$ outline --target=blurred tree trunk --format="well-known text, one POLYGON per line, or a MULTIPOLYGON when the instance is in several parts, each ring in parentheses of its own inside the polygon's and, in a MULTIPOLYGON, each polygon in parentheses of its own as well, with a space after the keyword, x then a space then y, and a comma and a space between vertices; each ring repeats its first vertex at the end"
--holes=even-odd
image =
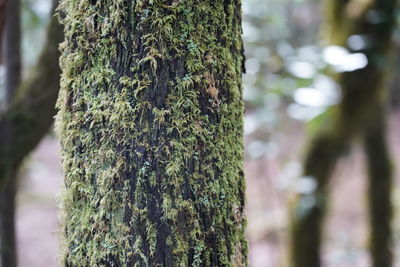
MULTIPOLYGON (((4 27, 6 19, 6 16, 7 0, 0 0, 0 51, 3 51, 3 39, 4 27)), ((3 55, 4 54, 0 53, 0 62, 2 65, 3 61, 3 55)))
POLYGON ((6 16, 4 28, 4 49, 2 52, 5 60, 5 79, 6 105, 9 106, 13 100, 16 93, 17 89, 20 84, 21 80, 21 31, 20 0, 15 0, 11 1, 6 1, 6 16))
POLYGON ((17 266, 17 256, 15 224, 15 207, 16 203, 15 201, 17 182, 17 173, 16 168, 10 168, 7 173, 8 180, 3 187, 0 192, 0 224, 1 258, 1 266, 8 266, 12 267, 17 266))
MULTIPOLYGON (((44 46, 35 68, 27 79, 23 81, 10 105, 5 111, 0 114, 0 187, 2 187, 7 180, 6 170, 11 166, 17 166, 28 153, 32 151, 41 139, 48 131, 53 122, 53 117, 55 113, 55 104, 58 93, 60 79, 59 56, 58 45, 63 38, 63 31, 56 18, 52 17, 47 32, 47 41, 44 46), (4 131, 5 127, 10 129, 10 134, 6 136, 4 131)), ((53 13, 59 0, 53 0, 53 13)))
POLYGON ((373 260, 373 266, 380 267, 391 266, 392 258, 390 250, 391 242, 391 235, 390 222, 392 214, 392 209, 390 201, 391 169, 385 137, 385 109, 387 86, 384 82, 387 71, 386 67, 390 65, 389 50, 391 43, 391 35, 395 20, 394 15, 396 0, 374 0, 366 3, 353 1, 331 0, 328 7, 330 22, 328 31, 331 35, 331 43, 335 45, 347 46, 351 52, 363 53, 369 62, 366 67, 352 71, 338 74, 338 81, 341 86, 343 98, 337 108, 333 117, 314 138, 306 156, 304 171, 304 176, 317 182, 317 187, 315 191, 299 195, 293 212, 292 245, 293 266, 302 267, 316 267, 321 266, 320 252, 322 224, 327 204, 327 186, 333 169, 339 157, 348 146, 354 137, 361 136, 364 140, 364 144, 368 160, 370 184, 368 197, 369 201, 371 234, 371 252, 373 260))
POLYGON ((389 97, 391 108, 394 110, 399 110, 400 108, 400 46, 398 43, 396 46, 395 57, 394 68, 390 76, 391 81, 390 86, 390 97, 389 97))
POLYGON ((65 173, 65 190, 63 194, 64 222, 63 234, 65 246, 63 254, 63 266, 247 266, 247 243, 244 236, 245 220, 243 212, 245 195, 243 168, 242 120, 243 112, 241 76, 243 67, 240 0, 216 1, 212 0, 196 1, 82 1, 64 0, 61 4, 65 33, 61 61, 63 71, 57 128, 61 136, 63 166, 65 173))
POLYGON ((389 152, 386 143, 386 126, 384 114, 382 105, 375 108, 375 113, 371 115, 371 119, 370 123, 367 127, 363 139, 367 156, 369 180, 368 197, 368 202, 369 206, 371 234, 370 239, 370 248, 372 259, 372 266, 377 267, 387 267, 392 266, 393 257, 392 252, 392 239, 391 222, 393 211, 391 200, 392 174, 392 167, 389 152))
MULTIPOLYGON (((6 16, 4 30, 4 36, 3 43, 4 47, 3 55, 5 66, 5 107, 8 108, 11 104, 21 81, 21 43, 20 0, 13 0, 6 3, 6 16)), ((4 185, 0 190, 0 237, 1 259, 1 266, 13 267, 17 266, 16 236, 15 229, 15 201, 17 185, 17 166, 10 166, 7 172, 8 178, 4 185)), ((5 125, 4 131, 6 138, 11 134, 10 125, 5 125)))
MULTIPOLYGON (((59 55, 58 44, 62 39, 62 27, 58 24, 57 19, 53 18, 50 23, 47 36, 47 41, 40 56, 36 67, 31 76, 19 86, 19 80, 13 75, 20 75, 20 63, 15 58, 18 52, 19 39, 6 38, 5 45, 5 57, 7 68, 7 83, 6 89, 17 91, 10 94, 9 101, 5 111, 0 114, 0 220, 1 258, 2 266, 7 267, 16 266, 15 226, 14 221, 16 184, 17 170, 22 160, 36 145, 49 129, 52 123, 55 112, 54 106, 58 92, 60 71, 58 64, 59 55)), ((8 13, 14 24, 18 16, 8 13)), ((53 13, 58 1, 53 0, 53 13)), ((15 35, 18 30, 13 30, 6 26, 6 31, 12 30, 15 35)), ((14 0, 8 2, 15 4, 14 0)))

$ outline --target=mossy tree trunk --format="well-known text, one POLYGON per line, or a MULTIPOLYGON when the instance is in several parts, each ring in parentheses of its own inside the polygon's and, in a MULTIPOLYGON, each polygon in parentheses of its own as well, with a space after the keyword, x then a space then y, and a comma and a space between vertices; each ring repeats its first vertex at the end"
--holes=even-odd
POLYGON ((394 13, 397 1, 391 0, 375 0, 367 2, 360 2, 344 0, 330 0, 328 7, 330 22, 328 31, 331 38, 331 44, 345 46, 355 38, 361 41, 358 51, 348 47, 351 52, 363 53, 368 61, 367 67, 357 70, 338 74, 338 81, 341 86, 343 99, 336 109, 332 118, 327 122, 328 126, 323 129, 315 136, 307 153, 304 171, 304 176, 314 179, 318 183, 315 192, 300 195, 293 211, 292 240, 292 262, 295 267, 316 267, 321 266, 320 250, 322 225, 327 203, 327 186, 333 169, 340 155, 348 148, 350 143, 357 136, 363 139, 368 162, 370 184, 368 194, 370 215, 371 237, 371 250, 373 266, 380 267, 391 266, 392 260, 390 249, 391 243, 391 235, 390 222, 392 214, 392 209, 390 200, 391 186, 391 168, 385 134, 385 109, 387 88, 385 82, 386 67, 390 65, 389 53, 391 42, 391 35, 395 20, 394 13))
POLYGON ((242 120, 243 110, 241 79, 243 67, 240 0, 168 1, 158 0, 136 1, 92 0, 63 0, 60 7, 62 20, 65 27, 65 41, 62 45, 61 65, 63 72, 58 106, 59 110, 57 127, 61 138, 63 167, 65 172, 65 188, 62 199, 64 211, 63 224, 64 251, 62 257, 65 266, 247 266, 247 243, 244 236, 245 220, 243 212, 245 197, 243 170, 242 120))

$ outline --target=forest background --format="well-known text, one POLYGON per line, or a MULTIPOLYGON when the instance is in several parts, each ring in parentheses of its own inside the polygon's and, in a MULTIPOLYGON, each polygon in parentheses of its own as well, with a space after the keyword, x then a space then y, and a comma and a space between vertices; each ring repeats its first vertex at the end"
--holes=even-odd
MULTIPOLYGON (((307 186, 298 182, 302 172, 302 161, 307 142, 336 103, 340 100, 340 91, 337 83, 328 74, 328 68, 357 68, 357 64, 363 64, 362 60, 338 64, 334 59, 340 51, 324 42, 323 21, 323 1, 309 0, 244 0, 243 5, 243 38, 245 43, 246 73, 243 77, 244 99, 246 104, 245 125, 245 136, 247 195, 248 236, 250 243, 250 267, 286 266, 288 255, 289 204, 295 194, 302 190, 307 190, 307 186)), ((62 178, 58 157, 59 147, 52 130, 25 161, 20 174, 17 202, 17 228, 19 263, 23 267, 57 266, 57 236, 58 218, 56 196, 60 189, 62 178)), ((357 144, 339 162, 330 186, 332 202, 329 209, 323 247, 324 266, 369 266, 366 200, 365 157, 357 144)), ((21 0, 23 77, 27 77, 34 68, 37 58, 44 43, 52 0, 21 0)), ((387 104, 389 111, 389 144, 394 162, 400 162, 400 139, 399 86, 400 81, 395 80, 399 55, 395 51, 390 71, 390 100, 387 104)), ((400 210, 400 175, 396 168, 395 176, 396 185, 393 196, 395 210, 400 210)), ((397 211, 394 218, 394 240, 397 249, 400 244, 400 217, 397 211)), ((400 30, 396 30, 393 37, 396 48, 399 52, 400 30)), ((4 82, 4 65, 0 69, 0 83, 4 82)), ((395 263, 400 262, 400 255, 395 254, 395 263)))

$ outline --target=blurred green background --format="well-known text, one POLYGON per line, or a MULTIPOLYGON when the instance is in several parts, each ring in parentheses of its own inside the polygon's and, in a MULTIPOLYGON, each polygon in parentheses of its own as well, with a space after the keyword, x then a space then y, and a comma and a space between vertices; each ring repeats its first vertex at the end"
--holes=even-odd
MULTIPOLYGON (((290 203, 295 193, 303 189, 298 180, 302 172, 302 158, 308 137, 322 124, 331 107, 338 103, 341 98, 339 85, 328 74, 339 70, 360 68, 365 63, 362 57, 355 57, 346 61, 347 52, 338 47, 325 45, 323 32, 324 18, 322 1, 310 0, 243 0, 243 38, 245 42, 246 72, 243 77, 244 99, 246 104, 245 125, 245 143, 246 159, 248 234, 250 242, 250 267, 286 266, 288 254, 288 216, 290 203)), ((57 228, 58 224, 56 195, 59 190, 62 180, 58 156, 58 143, 53 133, 49 133, 30 157, 25 160, 19 185, 17 221, 20 267, 57 267, 57 228)), ((368 235, 366 213, 366 189, 364 156, 356 145, 352 152, 340 160, 330 186, 332 201, 329 211, 323 249, 324 266, 369 266, 370 259, 367 248, 368 235)), ((23 78, 33 71, 33 66, 44 43, 45 28, 49 20, 50 0, 22 0, 23 78)), ((400 114, 397 110, 397 101, 396 60, 393 60, 391 79, 391 94, 389 126, 390 142, 394 161, 400 158, 400 114)), ((394 222, 396 247, 399 248, 399 217, 396 213, 394 222)), ((397 185, 394 196, 394 206, 400 211, 400 192, 397 185)), ((400 39, 400 33, 398 29, 393 36, 396 46, 400 39)), ((396 171, 396 185, 400 180, 396 171)), ((4 77, 4 71, 1 67, 0 74, 4 77)), ((2 76, 0 84, 4 86, 2 76)), ((400 262, 396 253, 396 262, 400 262)))

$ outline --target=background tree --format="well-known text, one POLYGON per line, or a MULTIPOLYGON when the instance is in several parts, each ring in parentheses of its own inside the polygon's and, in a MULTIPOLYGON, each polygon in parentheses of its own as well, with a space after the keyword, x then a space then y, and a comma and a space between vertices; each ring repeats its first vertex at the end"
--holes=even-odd
MULTIPOLYGON (((7 1, 7 17, 5 25, 4 50, 5 48, 4 59, 6 66, 6 82, 5 88, 6 94, 5 109, 0 115, 0 222, 1 258, 2 266, 12 267, 17 266, 15 228, 15 199, 17 187, 17 173, 23 159, 38 143, 48 131, 52 123, 55 112, 55 104, 59 86, 60 69, 58 65, 59 52, 58 45, 62 39, 62 29, 56 18, 52 19, 48 28, 47 41, 39 58, 35 71, 20 85, 20 70, 21 66, 20 49, 19 15, 20 11, 19 1, 7 1)), ((58 1, 53 0, 53 13, 58 1)))
MULTIPOLYGON (((3 36, 4 28, 4 26, 6 22, 6 16, 7 10, 6 12, 7 4, 8 0, 0 0, 0 37, 4 37, 3 36)), ((3 51, 3 42, 0 42, 0 51, 3 51)), ((0 61, 2 64, 3 58, 3 54, 2 56, 0 52, 0 61)), ((17 0, 16 2, 18 2, 17 0)), ((1 39, 3 38, 0 38, 1 39)))
POLYGON ((338 74, 338 81, 342 88, 343 99, 334 112, 333 116, 313 139, 304 164, 304 179, 314 179, 317 184, 316 190, 310 193, 300 194, 294 210, 294 221, 292 230, 293 246, 293 266, 306 267, 321 266, 320 252, 322 223, 327 204, 327 187, 331 173, 339 157, 357 135, 362 137, 368 161, 369 177, 369 190, 368 194, 370 214, 371 240, 370 244, 373 266, 391 266, 392 258, 390 250, 391 242, 390 222, 392 215, 392 210, 390 198, 391 189, 391 167, 385 139, 385 122, 384 118, 386 87, 384 79, 389 63, 389 49, 391 45, 391 35, 395 20, 394 13, 397 1, 376 0, 366 3, 338 0, 329 2, 328 8, 330 21, 330 26, 328 30, 332 44, 345 46, 352 52, 362 53, 367 61, 366 65, 358 69, 338 74))
MULTIPOLYGON (((4 32, 4 40, 3 38, 4 48, 3 54, 5 69, 5 99, 4 103, 6 109, 12 102, 21 80, 21 40, 20 5, 19 0, 5 2, 5 15, 4 32)), ((11 169, 10 167, 8 180, 0 190, 0 225, 1 233, 0 237, 1 259, 2 266, 8 266, 12 267, 17 265, 15 229, 15 200, 17 180, 17 168, 11 169)), ((7 123, 4 128, 0 130, 4 132, 5 138, 9 138, 11 131, 7 123)))
POLYGON ((245 219, 243 213, 244 195, 242 127, 243 107, 241 85, 243 65, 241 33, 241 13, 239 0, 219 1, 89 1, 63 0, 60 7, 65 27, 65 40, 62 46, 61 66, 63 71, 59 101, 58 128, 61 137, 63 165, 65 172, 65 190, 63 194, 64 222, 63 233, 65 248, 62 258, 65 266, 245 266, 247 262, 247 243, 244 236, 245 219))

